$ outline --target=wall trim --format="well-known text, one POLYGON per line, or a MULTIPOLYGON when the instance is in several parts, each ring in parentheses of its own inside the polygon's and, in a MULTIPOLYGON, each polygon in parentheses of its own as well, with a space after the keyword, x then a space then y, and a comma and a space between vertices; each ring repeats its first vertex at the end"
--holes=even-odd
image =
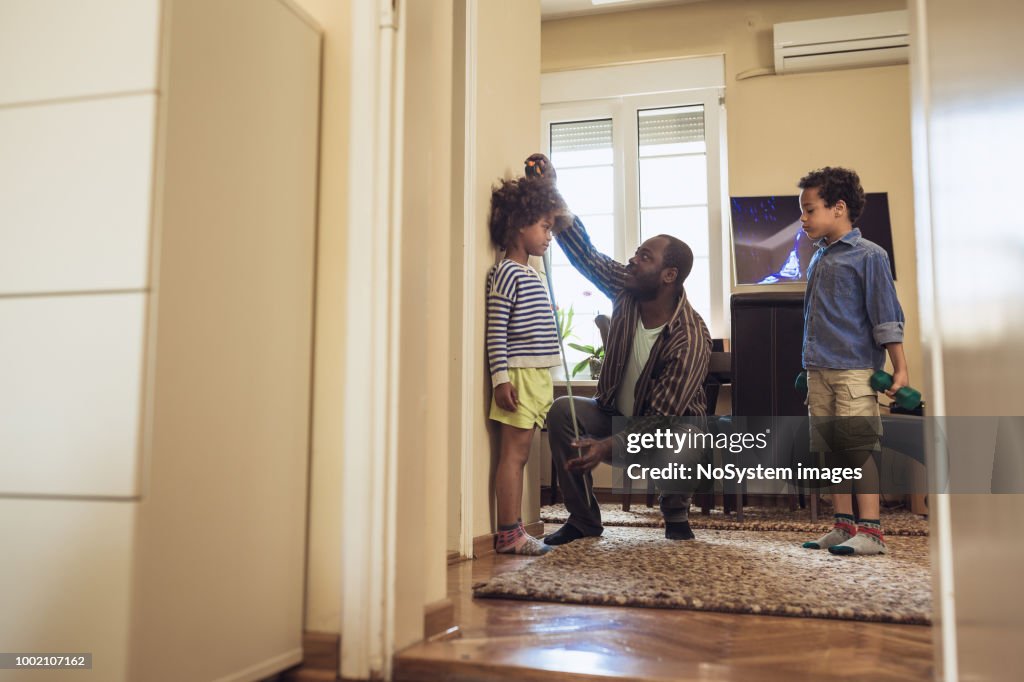
POLYGON ((340 665, 339 653, 340 649, 340 634, 326 632, 304 631, 302 641, 302 658, 301 665, 286 672, 283 679, 289 682, 307 682, 337 679, 340 665))
POLYGON ((264 661, 215 680, 214 682, 241 682, 246 680, 261 679, 280 672, 300 662, 303 654, 301 648, 298 648, 270 658, 264 661))
POLYGON ((456 626, 454 604, 451 599, 445 598, 424 606, 424 639, 428 639, 435 636, 443 633, 456 626))

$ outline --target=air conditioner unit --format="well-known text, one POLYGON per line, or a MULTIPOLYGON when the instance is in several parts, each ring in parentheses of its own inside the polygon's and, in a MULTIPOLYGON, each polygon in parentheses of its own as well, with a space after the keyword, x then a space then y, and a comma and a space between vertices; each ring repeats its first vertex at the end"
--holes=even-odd
POLYGON ((909 50, 908 11, 900 10, 879 13, 780 23, 774 25, 774 42, 775 70, 777 74, 908 63, 909 50))

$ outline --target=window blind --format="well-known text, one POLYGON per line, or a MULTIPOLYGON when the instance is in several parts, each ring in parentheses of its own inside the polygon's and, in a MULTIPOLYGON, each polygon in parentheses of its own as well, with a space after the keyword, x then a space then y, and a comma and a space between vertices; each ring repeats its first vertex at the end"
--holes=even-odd
POLYGON ((552 156, 562 153, 611 148, 613 143, 611 118, 597 120, 577 121, 551 124, 550 128, 552 156))
POLYGON ((696 142, 703 142, 705 138, 703 106, 692 106, 645 110, 638 111, 639 146, 647 146, 696 142))

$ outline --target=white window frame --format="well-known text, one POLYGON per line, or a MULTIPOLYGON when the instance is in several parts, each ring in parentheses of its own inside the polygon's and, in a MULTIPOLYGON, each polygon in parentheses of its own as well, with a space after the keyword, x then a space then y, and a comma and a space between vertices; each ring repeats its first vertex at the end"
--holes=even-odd
POLYGON ((728 220, 724 96, 724 57, 720 55, 687 59, 673 59, 654 62, 548 73, 541 76, 541 135, 543 151, 550 156, 550 124, 610 117, 613 121, 615 253, 609 255, 624 263, 639 244, 640 230, 637 118, 637 110, 703 104, 707 155, 707 178, 711 319, 706 320, 713 338, 728 338, 730 325, 728 299, 731 292, 731 261, 727 224, 728 220))

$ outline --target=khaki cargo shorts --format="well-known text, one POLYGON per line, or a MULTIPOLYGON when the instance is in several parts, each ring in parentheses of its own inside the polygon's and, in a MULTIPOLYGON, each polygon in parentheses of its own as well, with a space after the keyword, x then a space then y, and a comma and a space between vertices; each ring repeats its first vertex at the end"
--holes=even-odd
POLYGON ((824 452, 879 451, 882 431, 879 414, 877 394, 869 382, 874 369, 841 370, 821 369, 808 369, 807 373, 808 385, 808 410, 810 418, 810 443, 812 452, 824 452))

